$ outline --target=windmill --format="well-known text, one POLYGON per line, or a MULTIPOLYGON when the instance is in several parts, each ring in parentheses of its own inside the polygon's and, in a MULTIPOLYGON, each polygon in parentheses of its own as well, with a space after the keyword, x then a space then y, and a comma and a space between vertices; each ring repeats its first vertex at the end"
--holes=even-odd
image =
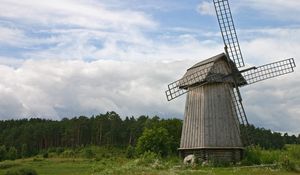
POLYGON ((182 157, 192 154, 203 160, 211 160, 238 161, 242 159, 244 146, 249 142, 248 136, 246 130, 241 130, 249 125, 242 102, 242 99, 239 88, 245 86, 261 81, 293 72, 296 66, 293 58, 283 60, 256 67, 252 67, 242 70, 239 69, 245 66, 234 24, 228 0, 213 0, 214 5, 225 48, 225 52, 200 62, 189 68, 182 78, 168 85, 166 93, 168 102, 184 94, 187 94, 182 132, 180 146, 179 150, 182 157))

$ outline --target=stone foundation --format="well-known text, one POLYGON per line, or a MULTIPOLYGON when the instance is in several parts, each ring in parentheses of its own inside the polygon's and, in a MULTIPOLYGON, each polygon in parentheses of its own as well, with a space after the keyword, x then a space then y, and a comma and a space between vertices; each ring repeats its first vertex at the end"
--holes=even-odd
POLYGON ((195 155, 198 160, 202 162, 204 161, 223 162, 229 162, 236 163, 242 160, 244 152, 244 149, 242 148, 204 148, 200 149, 179 149, 180 156, 183 158, 184 158, 187 156, 192 154, 195 155))

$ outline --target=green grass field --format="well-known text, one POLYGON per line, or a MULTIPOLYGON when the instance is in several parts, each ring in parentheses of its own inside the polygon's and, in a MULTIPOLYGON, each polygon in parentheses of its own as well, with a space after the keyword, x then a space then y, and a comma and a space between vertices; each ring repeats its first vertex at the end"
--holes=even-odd
POLYGON ((189 175, 236 175, 293 175, 300 174, 299 170, 300 164, 300 146, 288 146, 285 150, 279 151, 267 151, 261 150, 259 154, 256 152, 260 158, 261 164, 264 164, 265 162, 272 163, 272 165, 268 165, 248 166, 240 165, 224 167, 202 166, 186 166, 182 164, 180 159, 175 157, 169 158, 159 159, 149 156, 143 156, 131 159, 126 158, 125 153, 119 150, 111 153, 104 149, 95 147, 92 148, 93 156, 92 158, 84 158, 84 149, 71 156, 67 156, 64 154, 59 155, 55 153, 49 153, 49 158, 45 158, 41 155, 31 158, 0 162, 0 175, 6 175, 7 171, 11 171, 23 168, 30 168, 35 170, 40 175, 118 175, 123 174, 134 175, 138 175, 142 174, 147 175, 168 175, 170 174, 189 175), (284 168, 284 162, 280 162, 280 158, 284 158, 286 162, 295 164, 293 169, 284 168))

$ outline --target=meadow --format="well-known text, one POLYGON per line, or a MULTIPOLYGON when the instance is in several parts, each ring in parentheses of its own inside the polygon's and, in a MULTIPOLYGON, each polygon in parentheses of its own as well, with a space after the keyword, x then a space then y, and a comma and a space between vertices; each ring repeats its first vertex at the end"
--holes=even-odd
POLYGON ((171 174, 188 175, 203 175, 207 174, 212 175, 229 175, 233 174, 240 175, 293 175, 300 174, 300 145, 287 145, 281 150, 264 150, 258 147, 248 147, 246 154, 246 158, 240 163, 235 165, 225 164, 213 164, 211 163, 204 165, 199 164, 195 165, 184 165, 181 159, 175 156, 167 157, 162 158, 153 153, 149 152, 139 156, 135 155, 121 148, 99 147, 92 146, 73 149, 50 149, 41 154, 34 157, 0 162, 0 175, 23 175, 20 170, 29 172, 32 171, 39 175, 117 175, 121 174, 138 175, 142 174, 147 175, 167 175, 171 174))

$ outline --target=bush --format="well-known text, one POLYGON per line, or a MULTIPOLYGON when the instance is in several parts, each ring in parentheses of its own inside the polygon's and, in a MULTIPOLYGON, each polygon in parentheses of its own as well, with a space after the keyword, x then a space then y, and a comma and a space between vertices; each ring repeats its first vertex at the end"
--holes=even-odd
POLYGON ((73 150, 65 150, 61 155, 63 156, 61 157, 70 158, 74 158, 76 154, 75 153, 73 150))
POLYGON ((87 148, 85 149, 84 150, 84 157, 88 158, 89 159, 95 157, 95 153, 91 150, 93 149, 87 148))
POLYGON ((278 163, 280 159, 280 151, 278 150, 265 150, 261 152, 261 163, 264 164, 271 164, 278 163))
POLYGON ((10 147, 8 153, 7 154, 7 158, 11 160, 15 160, 17 157, 17 151, 15 147, 10 147))
POLYGON ((145 129, 142 135, 142 136, 139 137, 137 144, 137 152, 140 154, 142 154, 149 151, 165 157, 166 156, 170 154, 171 150, 171 138, 169 135, 167 130, 163 128, 159 127, 160 128, 146 129, 145 129))
POLYGON ((261 158, 260 160, 262 153, 262 149, 258 146, 249 146, 251 147, 247 147, 245 151, 245 156, 243 160, 242 159, 242 164, 245 165, 260 165, 261 163, 261 158))
POLYGON ((60 147, 59 147, 57 148, 56 149, 56 154, 59 155, 64 152, 64 148, 60 147))
POLYGON ((134 158, 135 156, 135 148, 130 145, 127 147, 126 154, 126 158, 134 158))
POLYGON ((156 161, 160 159, 160 156, 155 153, 148 151, 143 154, 141 155, 140 156, 138 164, 142 165, 146 165, 155 163, 156 161))
POLYGON ((21 169, 15 170, 11 170, 7 171, 5 175, 37 175, 37 173, 34 169, 28 168, 23 168, 21 169))
POLYGON ((43 158, 48 158, 49 156, 48 152, 44 152, 46 153, 43 153, 43 158))
POLYGON ((282 168, 283 168, 288 171, 296 171, 294 172, 298 171, 296 166, 295 162, 291 161, 287 155, 285 156, 284 157, 281 163, 282 168))
POLYGON ((296 160, 300 160, 300 146, 298 145, 287 145, 286 148, 288 152, 290 157, 295 159, 296 160))

